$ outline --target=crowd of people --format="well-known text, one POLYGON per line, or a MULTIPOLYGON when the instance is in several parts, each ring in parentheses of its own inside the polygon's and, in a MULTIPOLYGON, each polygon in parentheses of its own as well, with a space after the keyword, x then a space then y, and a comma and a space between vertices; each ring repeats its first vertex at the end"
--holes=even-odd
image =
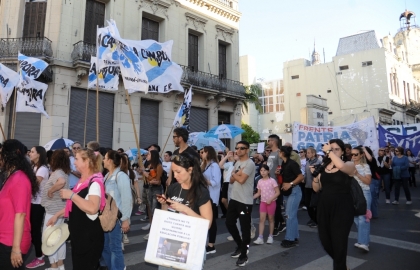
MULTIPOLYGON (((399 204, 401 185, 404 191, 407 205, 412 203, 409 186, 416 186, 415 172, 418 161, 410 150, 390 145, 380 148, 376 154, 368 147, 361 146, 353 147, 338 139, 333 139, 323 145, 322 151, 317 153, 314 148, 294 150, 289 142, 282 145, 280 138, 274 134, 270 135, 264 153, 252 152, 247 141, 238 141, 233 152, 229 150, 218 152, 210 145, 200 149, 188 145, 188 130, 175 127, 172 140, 177 148, 174 152, 167 151, 162 155, 159 145, 155 144, 148 147, 147 152, 133 164, 121 148, 116 151, 100 147, 99 142, 89 142, 84 149, 79 142, 75 142, 70 149, 65 148, 47 152, 42 146, 34 146, 29 150, 18 140, 7 140, 1 145, 0 160, 1 175, 0 186, 0 263, 2 269, 33 269, 45 265, 47 256, 50 264, 49 270, 63 270, 66 257, 66 246, 65 241, 48 256, 43 254, 43 233, 51 227, 67 223, 70 236, 72 263, 74 269, 126 269, 123 252, 125 243, 129 243, 130 215, 144 215, 143 220, 149 223, 141 229, 149 230, 152 224, 154 209, 161 209, 209 220, 209 227, 203 229, 208 235, 208 241, 203 253, 208 254, 216 253, 219 210, 230 235, 228 239, 235 242, 236 246, 230 256, 236 259, 236 266, 245 266, 248 262, 249 246, 252 240, 255 245, 274 244, 274 238, 285 232, 281 245, 284 249, 299 245, 298 209, 307 210, 309 220, 306 225, 317 229, 322 246, 333 260, 333 269, 348 269, 346 261, 348 241, 351 227, 355 223, 358 235, 354 246, 365 252, 369 251, 371 219, 379 218, 378 200, 381 190, 385 192, 385 203, 391 204, 391 190, 394 189, 394 205, 399 204), (99 218, 106 205, 107 196, 112 196, 120 212, 115 227, 109 231, 104 231, 99 218), (360 185, 367 203, 366 215, 355 216, 351 188, 352 177, 360 185), (258 237, 251 218, 254 204, 259 204, 259 216, 258 237), (32 261, 26 262, 32 244, 35 256, 32 261), (264 239, 266 220, 268 220, 268 237, 264 239), (133 204, 139 207, 133 211, 133 204)), ((169 269, 160 265, 158 269, 169 269)), ((148 240, 148 233, 143 239, 148 240)))

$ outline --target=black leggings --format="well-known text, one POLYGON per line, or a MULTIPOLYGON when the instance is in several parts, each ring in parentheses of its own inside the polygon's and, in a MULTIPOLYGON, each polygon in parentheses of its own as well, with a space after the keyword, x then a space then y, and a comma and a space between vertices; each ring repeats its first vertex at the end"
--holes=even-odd
POLYGON ((25 261, 27 257, 26 254, 22 254, 22 258, 23 262, 21 266, 17 268, 15 268, 12 266, 11 259, 11 254, 12 248, 11 246, 7 246, 1 243, 0 244, 0 261, 1 269, 4 270, 24 270, 25 268, 25 261))
POLYGON ((218 216, 218 205, 217 207, 215 203, 212 203, 212 207, 213 215, 212 223, 210 228, 208 231, 209 239, 209 243, 213 243, 214 244, 216 240, 217 230, 217 225, 216 220, 218 216))
POLYGON ((412 186, 416 187, 417 186, 416 184, 416 180, 415 176, 416 172, 416 167, 409 167, 410 178, 409 181, 409 185, 412 186))
POLYGON ((311 207, 310 204, 312 196, 315 193, 312 188, 306 188, 304 189, 305 197, 305 206, 307 207, 307 211, 309 216, 311 220, 317 224, 317 214, 316 207, 311 207))
POLYGON ((43 255, 41 247, 42 245, 42 229, 45 211, 45 208, 39 204, 31 204, 31 211, 30 215, 31 229, 32 244, 34 245, 35 252, 35 256, 38 258, 42 256, 43 255))

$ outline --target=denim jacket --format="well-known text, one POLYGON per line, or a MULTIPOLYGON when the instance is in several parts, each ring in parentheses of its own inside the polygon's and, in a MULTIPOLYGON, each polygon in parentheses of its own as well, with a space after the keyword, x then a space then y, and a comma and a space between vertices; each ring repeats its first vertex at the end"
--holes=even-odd
POLYGON ((105 188, 105 192, 110 194, 116 202, 118 208, 122 214, 122 218, 119 220, 124 221, 131 218, 132 207, 131 182, 127 174, 120 170, 119 166, 118 168, 115 168, 114 172, 109 177, 109 172, 104 178, 105 188), (118 178, 115 182, 117 174, 118 174, 118 178))

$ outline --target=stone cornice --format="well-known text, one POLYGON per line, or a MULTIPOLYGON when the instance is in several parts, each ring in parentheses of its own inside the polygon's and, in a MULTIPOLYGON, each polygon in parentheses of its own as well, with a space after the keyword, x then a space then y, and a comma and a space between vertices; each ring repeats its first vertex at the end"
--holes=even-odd
POLYGON ((140 3, 138 8, 139 10, 142 8, 147 8, 147 7, 151 9, 153 14, 162 13, 169 21, 169 17, 167 12, 169 7, 172 5, 160 0, 140 0, 140 3))
POLYGON ((190 25, 191 22, 192 24, 192 26, 197 30, 202 29, 203 32, 207 33, 205 27, 206 24, 208 20, 194 14, 187 12, 185 13, 186 19, 186 27, 190 25))
POLYGON ((184 0, 198 6, 199 7, 204 8, 211 12, 216 14, 222 17, 224 17, 234 22, 239 22, 241 15, 242 14, 238 11, 220 3, 218 1, 212 0, 184 0))
POLYGON ((235 32, 235 30, 231 28, 231 29, 225 27, 220 25, 217 25, 215 26, 216 30, 216 34, 215 38, 217 39, 221 36, 225 42, 226 40, 227 42, 227 38, 229 38, 232 44, 233 42, 233 36, 235 32))

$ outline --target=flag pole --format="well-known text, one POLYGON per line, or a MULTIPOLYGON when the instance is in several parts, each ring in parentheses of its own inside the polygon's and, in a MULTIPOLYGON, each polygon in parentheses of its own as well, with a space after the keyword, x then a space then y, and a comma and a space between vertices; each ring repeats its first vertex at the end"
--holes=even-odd
POLYGON ((166 141, 162 150, 160 154, 161 157, 162 155, 163 154, 169 139, 171 134, 172 134, 172 132, 174 128, 174 127, 173 125, 169 133, 166 141))
POLYGON ((87 87, 87 92, 85 111, 85 115, 84 128, 84 132, 83 147, 86 145, 86 133, 87 119, 88 105, 89 97, 88 99, 89 91, 89 87, 87 87))
POLYGON ((5 142, 6 138, 6 137, 2 126, 0 122, 0 128, 5 142))
MULTIPOLYGON (((99 77, 97 72, 96 85, 96 141, 99 142, 99 77)), ((96 36, 98 36, 98 24, 97 27, 97 32, 96 36)))
POLYGON ((17 99, 16 101, 17 97, 17 88, 15 88, 14 95, 14 107, 12 117, 12 124, 10 136, 11 139, 14 139, 15 128, 16 120, 16 109, 17 99))
POLYGON ((127 89, 125 89, 125 92, 129 108, 132 123, 135 139, 137 148, 139 156, 139 165, 141 169, 144 169, 144 163, 143 165, 140 149, 139 138, 137 134, 137 132, 134 121, 134 117, 133 116, 131 102, 129 94, 127 89))

